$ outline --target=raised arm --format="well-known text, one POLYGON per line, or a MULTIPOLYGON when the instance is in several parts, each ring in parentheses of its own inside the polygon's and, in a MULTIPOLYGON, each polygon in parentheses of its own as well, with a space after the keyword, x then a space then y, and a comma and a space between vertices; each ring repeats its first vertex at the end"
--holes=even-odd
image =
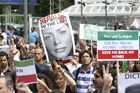
POLYGON ((47 91, 47 93, 52 93, 53 92, 43 81, 38 78, 37 79, 38 83, 43 86, 44 86, 47 91))
POLYGON ((17 83, 16 85, 16 89, 21 92, 26 93, 33 93, 25 83, 17 83))
POLYGON ((56 61, 52 61, 53 65, 54 63, 55 69, 58 69, 56 70, 62 73, 62 74, 66 79, 71 86, 76 86, 76 83, 72 77, 68 74, 67 74, 65 69, 64 69, 59 65, 58 64, 56 61))
POLYGON ((110 93, 110 91, 112 83, 113 77, 112 77, 110 72, 109 74, 109 65, 108 63, 106 70, 104 65, 102 66, 103 70, 103 78, 104 84, 102 89, 102 93, 110 93))

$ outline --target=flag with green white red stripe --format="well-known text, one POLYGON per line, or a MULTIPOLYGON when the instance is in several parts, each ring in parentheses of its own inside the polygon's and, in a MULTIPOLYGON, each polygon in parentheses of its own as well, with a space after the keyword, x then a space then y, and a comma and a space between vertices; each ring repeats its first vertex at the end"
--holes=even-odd
POLYGON ((132 31, 128 30, 130 31, 99 31, 98 33, 97 50, 97 60, 100 61, 113 61, 117 60, 118 61, 122 61, 127 60, 125 61, 136 60, 134 61, 139 60, 139 35, 138 31, 132 31))
POLYGON ((34 60, 32 59, 27 60, 17 61, 14 62, 16 70, 16 74, 18 79, 18 82, 22 82, 31 84, 32 83, 36 83, 37 81, 37 76, 35 66, 34 60))

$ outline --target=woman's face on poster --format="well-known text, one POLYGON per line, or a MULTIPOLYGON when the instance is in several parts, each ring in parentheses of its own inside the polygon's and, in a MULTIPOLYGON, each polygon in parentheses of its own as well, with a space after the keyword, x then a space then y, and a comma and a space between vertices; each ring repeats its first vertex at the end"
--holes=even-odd
POLYGON ((47 50, 49 54, 57 58, 63 58, 67 57, 70 52, 72 48, 72 40, 70 30, 68 26, 69 25, 64 24, 66 23, 63 23, 56 25, 47 29, 48 30, 43 32, 44 36, 44 39, 47 50))

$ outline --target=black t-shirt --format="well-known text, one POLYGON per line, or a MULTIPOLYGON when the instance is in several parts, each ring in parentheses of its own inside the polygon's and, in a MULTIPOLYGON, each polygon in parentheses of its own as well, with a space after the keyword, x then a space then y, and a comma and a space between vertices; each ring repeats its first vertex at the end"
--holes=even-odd
POLYGON ((71 85, 67 85, 66 88, 65 93, 75 93, 71 91, 70 86, 71 85))

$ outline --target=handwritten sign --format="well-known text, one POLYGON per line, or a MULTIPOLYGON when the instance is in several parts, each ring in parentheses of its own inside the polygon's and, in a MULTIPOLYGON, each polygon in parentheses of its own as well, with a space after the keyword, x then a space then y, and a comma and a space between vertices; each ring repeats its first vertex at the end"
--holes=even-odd
POLYGON ((114 31, 107 31, 105 32, 98 32, 98 40, 97 44, 98 56, 98 60, 103 61, 107 61, 111 60, 109 61, 120 60, 120 61, 127 60, 139 60, 139 42, 138 31, 116 31, 118 32, 114 31))

